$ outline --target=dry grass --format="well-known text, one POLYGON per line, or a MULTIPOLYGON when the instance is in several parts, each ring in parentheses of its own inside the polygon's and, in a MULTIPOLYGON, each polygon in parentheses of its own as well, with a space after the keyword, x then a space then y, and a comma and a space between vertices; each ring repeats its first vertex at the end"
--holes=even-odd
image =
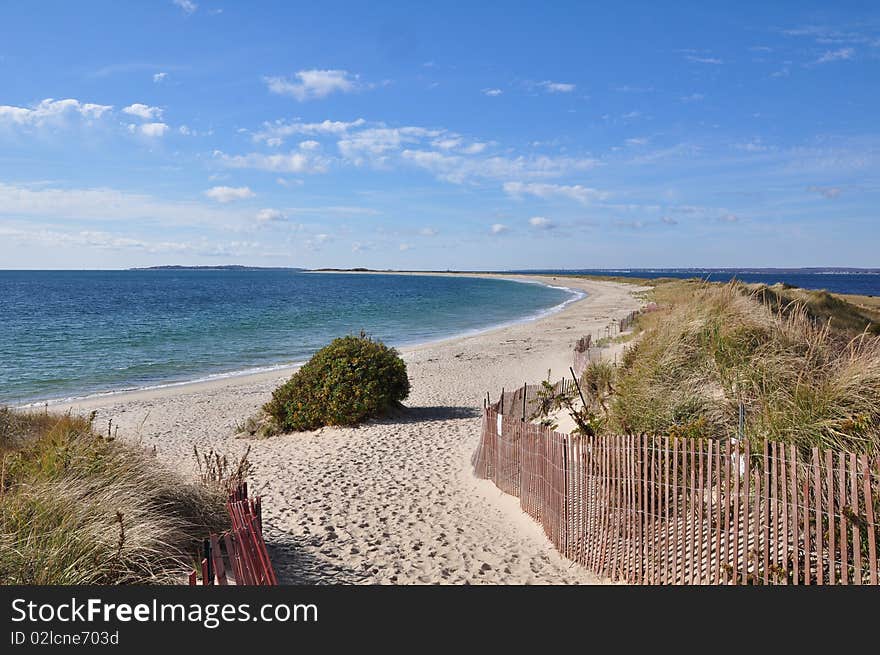
POLYGON ((757 439, 767 438, 791 443, 805 450, 815 446, 871 453, 880 452, 880 339, 866 332, 854 332, 855 323, 840 321, 841 316, 853 317, 847 308, 831 304, 785 301, 781 294, 751 289, 735 283, 725 285, 679 282, 658 286, 654 293, 662 309, 641 317, 642 337, 628 350, 615 377, 615 390, 609 411, 609 431, 644 432, 696 437, 728 438, 738 435, 738 406, 742 402, 746 409, 745 437, 757 439))
POLYGON ((212 531, 225 529, 227 522, 222 485, 191 484, 158 463, 152 455, 140 449, 94 433, 90 419, 36 412, 24 413, 0 408, 0 584, 96 584, 165 583, 178 581, 189 566, 199 540, 212 531))

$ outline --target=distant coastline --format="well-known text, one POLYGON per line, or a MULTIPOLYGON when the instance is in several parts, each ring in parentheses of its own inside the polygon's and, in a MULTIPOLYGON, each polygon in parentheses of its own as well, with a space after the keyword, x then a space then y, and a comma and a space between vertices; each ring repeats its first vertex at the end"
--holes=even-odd
POLYGON ((198 266, 174 265, 160 265, 162 266, 140 267, 134 267, 125 270, 134 271, 173 270, 196 270, 219 271, 225 270, 234 271, 278 271, 282 270, 293 271, 302 271, 307 270, 302 268, 284 267, 269 267, 236 265, 202 265, 198 266))

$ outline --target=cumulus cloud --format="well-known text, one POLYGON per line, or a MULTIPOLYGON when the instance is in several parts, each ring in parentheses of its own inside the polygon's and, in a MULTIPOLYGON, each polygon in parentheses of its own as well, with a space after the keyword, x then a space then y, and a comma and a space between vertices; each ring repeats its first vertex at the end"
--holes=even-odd
POLYGON ((499 223, 495 223, 490 226, 490 235, 500 235, 505 233, 509 231, 509 227, 503 224, 499 223))
POLYGON ((549 219, 545 217, 541 216, 536 216, 529 219, 529 224, 534 228, 548 230, 546 229, 551 229, 555 226, 553 222, 549 219))
POLYGON ((231 168, 248 168, 285 173, 325 173, 329 165, 327 161, 308 152, 292 151, 286 154, 276 154, 250 153, 243 155, 228 155, 220 151, 215 151, 214 155, 222 164, 231 168))
POLYGON ((100 119, 104 114, 112 110, 112 106, 92 103, 83 103, 76 99, 55 100, 48 97, 33 107, 23 107, 4 105, 0 105, 0 126, 5 125, 29 127, 41 127, 45 125, 62 123, 68 119, 74 118, 88 120, 100 119))
POLYGON ((130 131, 139 133, 144 136, 154 138, 163 137, 170 128, 167 124, 159 122, 152 122, 139 125, 130 124, 128 127, 130 131))
POLYGON ((855 55, 855 50, 849 46, 835 50, 831 50, 824 53, 816 60, 815 64, 821 64, 838 61, 844 61, 853 59, 855 55))
POLYGON ((574 200, 583 204, 587 204, 595 200, 604 200, 610 195, 606 192, 580 185, 563 185, 543 183, 506 182, 503 186, 504 191, 511 196, 518 197, 525 195, 531 195, 545 199, 560 197, 574 200))
POLYGON ((152 78, 154 83, 160 83, 167 79, 168 73, 164 72, 158 72, 154 74, 153 74, 152 78))
POLYGON ((256 194, 247 186, 241 187, 216 186, 205 191, 204 195, 220 203, 229 203, 234 201, 246 199, 255 197, 256 194))
POLYGON ((543 87, 546 92, 551 93, 569 93, 575 90, 576 85, 571 83, 563 83, 546 80, 539 83, 539 86, 543 87))
POLYGON ((313 151, 321 148, 321 144, 317 141, 313 140, 305 140, 298 143, 301 150, 313 151))
POLYGON ((362 117, 351 122, 325 120, 321 122, 304 123, 300 122, 287 123, 283 121, 265 122, 261 130, 253 135, 253 141, 258 142, 265 142, 269 145, 274 146, 280 145, 284 139, 294 135, 314 136, 325 135, 340 136, 346 133, 351 129, 363 126, 366 122, 362 117))
POLYGON ((338 69, 326 70, 311 69, 295 72, 296 81, 281 77, 268 77, 264 78, 270 92, 293 97, 300 102, 323 98, 335 92, 346 93, 354 92, 363 86, 359 81, 357 75, 353 75, 347 71, 338 69))
POLYGON ((180 8, 185 13, 189 15, 195 13, 198 8, 198 4, 192 0, 172 0, 173 4, 180 8))
POLYGON ((260 209, 256 216, 257 223, 265 224, 282 221, 286 218, 280 210, 270 208, 260 209))
POLYGON ((154 107, 139 103, 134 103, 134 104, 127 106, 122 109, 122 112, 145 120, 162 119, 163 110, 158 107, 154 107))
POLYGON ((482 90, 483 94, 490 97, 496 97, 502 95, 503 93, 502 89, 496 88, 486 88, 482 90))
POLYGON ((724 63, 722 59, 713 57, 703 56, 689 54, 685 55, 685 59, 691 62, 712 65, 721 65, 724 63))
POLYGON ((806 188, 809 192, 816 193, 827 199, 836 199, 842 193, 842 189, 838 187, 822 186, 810 186, 806 188))

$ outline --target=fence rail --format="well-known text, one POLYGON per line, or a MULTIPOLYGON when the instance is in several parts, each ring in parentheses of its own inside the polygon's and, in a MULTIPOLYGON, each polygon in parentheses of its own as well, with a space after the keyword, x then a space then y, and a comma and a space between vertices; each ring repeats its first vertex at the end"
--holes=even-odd
POLYGON ((476 476, 493 481, 502 491, 519 497, 522 509, 539 523, 558 551, 598 574, 622 581, 650 584, 878 584, 878 551, 880 547, 880 458, 815 449, 805 452, 777 442, 764 442, 754 449, 746 442, 639 436, 587 437, 557 433, 500 411, 500 402, 484 408, 480 443, 472 459, 476 476))
POLYGON ((246 481, 228 493, 227 510, 230 516, 232 526, 230 530, 219 535, 215 534, 204 540, 202 557, 198 568, 189 574, 189 585, 197 585, 201 581, 201 585, 228 585, 231 578, 236 585, 277 585, 278 581, 270 560, 262 534, 262 514, 260 496, 249 500, 246 481))

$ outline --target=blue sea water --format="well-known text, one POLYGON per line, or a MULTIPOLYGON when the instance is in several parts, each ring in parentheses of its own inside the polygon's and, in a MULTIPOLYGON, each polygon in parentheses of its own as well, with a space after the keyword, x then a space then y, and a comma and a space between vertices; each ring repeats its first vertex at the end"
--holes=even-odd
POLYGON ((0 271, 0 404, 15 404, 145 387, 301 362, 334 337, 363 331, 396 346, 433 340, 537 316, 577 297, 570 290, 504 280, 453 277, 306 273, 286 270, 152 270, 148 271, 0 271))

